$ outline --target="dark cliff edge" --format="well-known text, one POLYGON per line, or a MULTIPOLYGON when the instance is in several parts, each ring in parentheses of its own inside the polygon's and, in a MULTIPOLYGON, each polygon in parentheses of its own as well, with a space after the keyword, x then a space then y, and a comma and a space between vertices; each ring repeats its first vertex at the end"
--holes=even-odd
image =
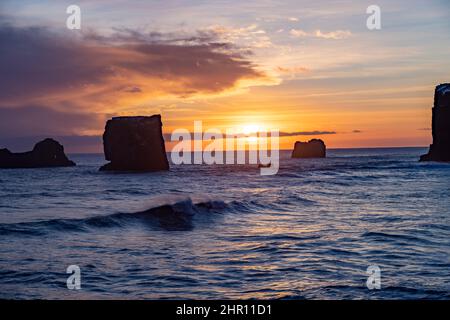
POLYGON ((434 102, 434 106, 432 110, 432 132, 433 142, 430 146, 428 154, 423 155, 420 157, 420 161, 433 161, 450 162, 450 83, 438 85, 435 90, 434 102))
POLYGON ((107 121, 103 138, 105 159, 111 162, 99 168, 102 171, 132 171, 143 172, 168 170, 169 166, 162 131, 161 115, 155 115, 151 116, 116 117, 107 121))
POLYGON ((52 139, 49 138, 37 143, 31 151, 20 153, 13 153, 7 149, 0 149, 0 168, 4 169, 21 168, 31 168, 54 167, 64 167, 75 166, 76 164, 68 159, 64 152, 64 147, 59 143, 52 139))
POLYGON ((303 142, 297 141, 295 144, 294 149, 292 153, 292 158, 326 158, 326 146, 324 142, 320 139, 313 139, 307 142, 303 142))

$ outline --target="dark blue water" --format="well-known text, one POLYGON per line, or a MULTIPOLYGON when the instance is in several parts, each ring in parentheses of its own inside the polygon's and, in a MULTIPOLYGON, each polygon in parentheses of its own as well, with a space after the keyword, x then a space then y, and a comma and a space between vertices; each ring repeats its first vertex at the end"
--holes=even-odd
POLYGON ((87 298, 157 298, 234 298, 361 299, 370 298, 419 299, 423 298, 450 299, 450 165, 437 163, 418 163, 418 158, 426 149, 401 149, 331 150, 327 159, 289 159, 289 152, 282 153, 281 168, 277 176, 260 176, 256 166, 174 166, 170 172, 142 174, 114 174, 97 171, 103 160, 99 155, 72 155, 78 166, 73 168, 10 170, 0 170, 0 298, 87 298), (81 268, 81 290, 73 291, 66 288, 66 267, 74 264, 81 268), (369 290, 366 286, 366 268, 375 264, 381 268, 381 290, 369 290))

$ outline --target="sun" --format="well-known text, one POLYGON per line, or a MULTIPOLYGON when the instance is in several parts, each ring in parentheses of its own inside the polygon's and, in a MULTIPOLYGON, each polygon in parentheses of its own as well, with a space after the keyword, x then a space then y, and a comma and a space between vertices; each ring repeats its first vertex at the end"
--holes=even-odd
POLYGON ((254 144, 258 142, 258 138, 257 134, 265 131, 262 125, 252 123, 250 124, 246 124, 242 126, 241 133, 245 135, 245 140, 246 138, 247 143, 254 144))
POLYGON ((254 134, 262 131, 261 127, 259 125, 255 124, 247 124, 242 127, 242 133, 246 135, 254 134))

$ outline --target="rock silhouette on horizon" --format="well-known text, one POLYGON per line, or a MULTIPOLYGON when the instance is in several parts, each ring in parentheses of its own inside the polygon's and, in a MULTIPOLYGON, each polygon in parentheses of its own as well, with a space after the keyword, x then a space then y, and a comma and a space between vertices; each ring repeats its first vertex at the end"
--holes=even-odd
POLYGON ((297 141, 295 144, 294 149, 292 153, 292 158, 326 158, 326 146, 324 142, 320 139, 313 139, 307 142, 303 142, 297 141))
POLYGON ((105 159, 111 162, 99 168, 102 171, 138 171, 142 172, 149 171, 153 171, 168 170, 169 168, 162 130, 161 115, 155 115, 151 116, 116 117, 107 121, 103 138, 105 159))
POLYGON ((7 149, 0 149, 0 168, 30 168, 53 167, 62 167, 75 166, 76 164, 68 159, 64 152, 64 147, 59 143, 52 139, 48 138, 37 143, 31 151, 19 153, 13 153, 7 149))
POLYGON ((420 157, 420 161, 437 161, 450 162, 450 83, 438 85, 435 90, 434 102, 434 106, 432 110, 432 132, 433 142, 430 146, 428 154, 423 155, 420 157))

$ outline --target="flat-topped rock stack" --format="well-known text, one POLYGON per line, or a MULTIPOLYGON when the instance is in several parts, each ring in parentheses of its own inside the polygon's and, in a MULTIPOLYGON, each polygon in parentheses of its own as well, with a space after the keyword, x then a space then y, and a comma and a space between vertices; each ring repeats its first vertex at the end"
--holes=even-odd
POLYGON ((154 115, 152 116, 115 117, 107 121, 103 138, 105 159, 111 162, 99 168, 103 171, 153 171, 168 170, 169 166, 162 131, 161 115, 154 115))

